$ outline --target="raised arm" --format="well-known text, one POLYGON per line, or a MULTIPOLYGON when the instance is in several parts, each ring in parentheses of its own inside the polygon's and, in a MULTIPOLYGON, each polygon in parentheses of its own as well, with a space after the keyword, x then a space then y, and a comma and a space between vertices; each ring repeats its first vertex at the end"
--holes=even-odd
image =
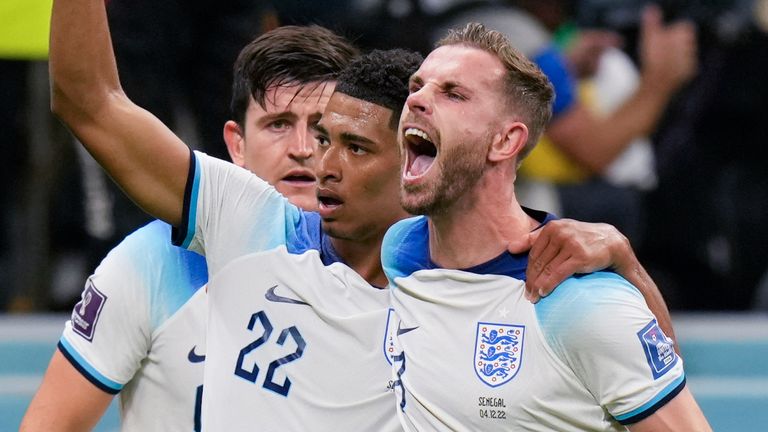
POLYGON ((61 119, 109 174, 136 203, 150 214, 177 226, 181 219, 184 192, 189 167, 190 155, 188 147, 153 115, 131 102, 121 88, 115 63, 103 0, 55 0, 53 6, 50 41, 51 110, 61 119))
MULTIPOLYGON (((510 244, 509 249, 513 254, 529 250, 529 263, 526 275, 526 294, 531 301, 536 302, 539 298, 547 295, 566 278, 576 273, 587 273, 610 268, 632 283, 642 294, 649 308, 656 316, 658 324, 667 336, 676 340, 668 309, 661 293, 656 285, 637 258, 627 238, 612 225, 599 223, 589 223, 568 219, 560 219, 548 223, 542 228, 531 233, 525 238, 510 244)), ((679 355, 678 344, 675 348, 679 355)))

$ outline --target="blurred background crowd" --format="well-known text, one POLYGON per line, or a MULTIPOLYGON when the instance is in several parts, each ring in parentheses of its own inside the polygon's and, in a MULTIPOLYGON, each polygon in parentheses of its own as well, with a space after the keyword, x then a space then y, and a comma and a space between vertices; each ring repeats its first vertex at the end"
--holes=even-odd
MULTIPOLYGON (((522 202, 567 217, 611 223, 625 233, 660 288, 672 310, 699 311, 768 310, 768 78, 768 0, 659 0, 663 23, 648 17, 645 0, 284 0, 107 0, 110 24, 122 82, 129 97, 161 118, 196 148, 227 160, 221 130, 229 115, 231 67, 239 50, 256 35, 282 24, 321 24, 349 37, 363 49, 405 47, 426 53, 447 27, 478 20, 507 33, 517 47, 544 67, 553 49, 564 60, 568 74, 550 76, 558 91, 552 128, 523 166, 522 202)), ((114 244, 150 219, 123 196, 97 165, 49 113, 46 53, 50 0, 4 0, 0 4, 0 116, 5 130, 0 135, 0 272, 5 286, 0 292, 0 311, 20 312, 70 310, 79 296, 86 278, 114 244)))

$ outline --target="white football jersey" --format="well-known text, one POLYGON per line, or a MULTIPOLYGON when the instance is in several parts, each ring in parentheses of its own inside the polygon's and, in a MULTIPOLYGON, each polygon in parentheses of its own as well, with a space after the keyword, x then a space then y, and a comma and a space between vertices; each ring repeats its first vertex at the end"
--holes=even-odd
POLYGON ((316 250, 294 255, 283 246, 271 251, 253 254, 234 260, 213 278, 208 286, 209 298, 208 352, 206 361, 203 406, 203 430, 214 431, 236 430, 289 431, 401 431, 397 416, 390 372, 391 368, 385 341, 389 311, 389 292, 385 289, 374 288, 346 265, 338 263, 325 266, 316 250))
POLYGON ((155 221, 129 235, 107 255, 86 283, 81 300, 74 308, 58 346, 59 350, 84 377, 104 391, 113 394, 119 393, 122 431, 137 431, 200 430, 200 410, 205 342, 206 296, 199 288, 207 282, 206 264, 202 256, 171 245, 169 239, 171 229, 167 224, 155 221))
POLYGON ((567 279, 552 294, 533 305, 524 298, 524 279, 528 256, 505 253, 482 265, 464 270, 441 269, 429 260, 427 222, 424 217, 405 220, 391 228, 385 238, 382 261, 392 285, 392 306, 400 319, 392 345, 396 355, 393 376, 400 405, 399 414, 407 430, 519 430, 546 431, 619 430, 652 414, 679 393, 685 384, 682 360, 675 355, 672 341, 663 334, 639 292, 619 275, 602 272, 567 279))
POLYGON ((179 228, 174 227, 173 243, 202 254, 206 257, 209 272, 212 276, 233 259, 251 253, 268 250, 287 244, 302 251, 320 243, 319 218, 318 214, 305 212, 293 205, 273 187, 252 173, 231 163, 216 159, 199 152, 193 152, 185 197, 183 218, 179 228))
POLYGON ((271 186, 248 171, 195 151, 191 164, 182 224, 174 233, 174 243, 205 254, 212 279, 208 289, 211 324, 208 328, 203 420, 205 430, 392 430, 398 428, 388 359, 383 342, 388 316, 388 292, 373 288, 341 261, 321 229, 319 214, 303 211, 292 205, 271 186))

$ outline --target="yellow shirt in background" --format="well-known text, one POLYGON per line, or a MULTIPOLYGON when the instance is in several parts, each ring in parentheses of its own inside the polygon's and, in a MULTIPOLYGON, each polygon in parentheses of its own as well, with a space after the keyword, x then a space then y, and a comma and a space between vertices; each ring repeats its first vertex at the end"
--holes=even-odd
POLYGON ((0 0, 0 59, 27 60, 45 60, 48 56, 49 34, 52 0, 0 0))
MULTIPOLYGON (((519 171, 521 176, 525 178, 561 184, 566 183, 576 183, 584 181, 590 176, 588 171, 580 166, 554 145, 545 132, 534 149, 524 160, 519 171)), ((594 97, 594 87, 589 79, 578 84, 578 99, 590 107, 594 97)))

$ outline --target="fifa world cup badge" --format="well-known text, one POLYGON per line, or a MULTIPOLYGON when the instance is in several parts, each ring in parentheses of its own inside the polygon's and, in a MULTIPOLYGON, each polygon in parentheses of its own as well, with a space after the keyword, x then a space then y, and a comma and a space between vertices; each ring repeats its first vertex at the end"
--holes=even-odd
POLYGON ((71 315, 72 326, 73 330, 87 340, 92 341, 94 336, 95 328, 104 305, 107 299, 107 297, 97 289, 91 280, 89 280, 85 290, 83 292, 81 301, 76 304, 71 315))

